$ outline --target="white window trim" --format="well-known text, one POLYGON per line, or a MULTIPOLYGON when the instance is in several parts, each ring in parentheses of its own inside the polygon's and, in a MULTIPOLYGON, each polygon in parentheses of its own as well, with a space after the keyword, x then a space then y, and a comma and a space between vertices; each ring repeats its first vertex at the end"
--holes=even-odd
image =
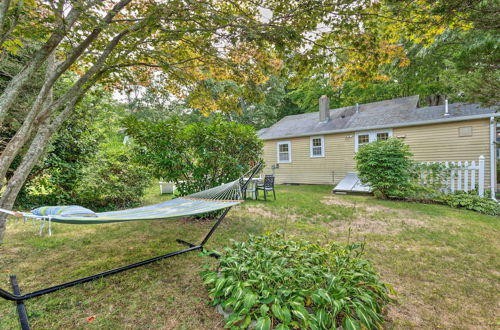
POLYGON ((292 161, 292 156, 291 141, 278 141, 276 147, 277 145, 277 163, 291 163, 292 161), (287 144, 288 146, 288 150, 289 160, 287 161, 280 161, 280 148, 279 150, 280 145, 284 145, 282 144, 287 144))
POLYGON ((311 136, 310 139, 310 157, 313 158, 321 158, 325 157, 325 147, 324 136, 311 136), (313 155, 313 139, 320 139, 321 141, 321 155, 313 155))
POLYGON ((359 148, 358 140, 358 136, 361 135, 369 135, 369 143, 376 141, 377 135, 377 133, 388 133, 388 136, 391 137, 393 136, 393 130, 391 129, 385 129, 383 130, 363 131, 356 132, 355 135, 355 152, 357 152, 359 148))

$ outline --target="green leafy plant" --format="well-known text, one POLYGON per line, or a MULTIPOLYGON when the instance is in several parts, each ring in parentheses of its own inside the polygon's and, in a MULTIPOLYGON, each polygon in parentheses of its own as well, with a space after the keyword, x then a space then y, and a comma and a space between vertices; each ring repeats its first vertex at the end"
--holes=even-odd
POLYGON ((459 208, 463 208, 485 214, 497 216, 500 215, 500 203, 491 199, 486 197, 482 197, 478 196, 475 192, 468 193, 464 192, 456 192, 452 194, 443 194, 436 198, 436 201, 443 203, 452 207, 459 208))
POLYGON ((398 139, 390 138, 390 139, 377 141, 361 146, 355 157, 360 178, 365 183, 370 185, 374 190, 375 195, 384 198, 402 198, 415 201, 441 203, 457 208, 462 208, 490 215, 500 215, 500 204, 488 198, 478 196, 476 191, 447 194, 445 189, 448 181, 457 166, 440 163, 421 163, 410 160, 411 154, 409 147, 398 139))
POLYGON ((424 201, 432 201, 439 197, 444 191, 447 191, 449 181, 452 175, 454 169, 459 167, 449 163, 447 167, 443 162, 418 162, 412 161, 412 165, 410 169, 410 186, 405 197, 409 200, 424 201))
POLYGON ((249 169, 251 163, 259 162, 262 158, 262 141, 259 140, 253 127, 223 120, 219 115, 210 120, 186 125, 177 118, 163 122, 155 123, 130 117, 125 122, 127 133, 133 138, 135 159, 141 164, 148 167, 152 174, 167 181, 175 182, 180 195, 185 195, 219 185, 236 179, 249 169))
POLYGON ((450 178, 453 174, 453 170, 459 167, 456 165, 446 165, 442 163, 421 163, 413 162, 413 166, 411 170, 412 176, 411 183, 411 187, 408 191, 406 198, 412 200, 440 203, 456 208, 462 208, 490 215, 500 215, 500 204, 497 202, 487 197, 479 197, 477 190, 472 190, 468 192, 458 191, 450 194, 446 188, 450 178))
POLYGON ((131 158, 126 148, 115 148, 101 151, 83 171, 83 177, 75 188, 74 193, 77 196, 75 200, 81 205, 90 207, 96 210, 113 209, 136 205, 140 202, 146 188, 150 186, 151 182, 151 178, 144 168, 132 162, 131 158))
POLYGON ((411 185, 412 171, 412 160, 409 158, 413 155, 409 150, 409 146, 405 144, 397 138, 390 138, 387 140, 380 140, 361 146, 355 157, 360 178, 363 183, 368 184, 383 198, 394 197, 405 197, 411 185))
POLYGON ((345 246, 334 244, 323 246, 305 241, 286 240, 281 233, 256 237, 251 236, 247 242, 233 242, 220 259, 219 270, 207 270, 201 273, 213 305, 218 305, 228 313, 225 326, 229 328, 246 328, 253 325, 257 329, 289 329, 293 328, 312 329, 335 328, 341 326, 345 329, 376 328, 381 327, 386 304, 391 301, 388 293, 393 290, 389 285, 382 283, 369 262, 362 258, 364 244, 352 244, 345 246))

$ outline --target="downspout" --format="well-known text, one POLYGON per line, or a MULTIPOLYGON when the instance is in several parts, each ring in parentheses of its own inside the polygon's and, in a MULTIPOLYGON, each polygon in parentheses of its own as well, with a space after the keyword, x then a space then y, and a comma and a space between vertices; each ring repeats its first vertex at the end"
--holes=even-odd
POLYGON ((496 144, 495 138, 496 130, 496 126, 495 117, 491 116, 493 117, 490 117, 490 181, 491 197, 493 200, 497 200, 496 197, 496 152, 495 148, 496 144))

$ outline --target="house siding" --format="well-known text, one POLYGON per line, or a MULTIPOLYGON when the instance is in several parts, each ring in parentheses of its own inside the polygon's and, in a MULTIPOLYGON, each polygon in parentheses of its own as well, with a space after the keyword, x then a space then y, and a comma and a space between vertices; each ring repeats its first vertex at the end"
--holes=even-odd
MULTIPOLYGON (((274 170, 277 183, 320 184, 336 184, 349 172, 354 172, 356 163, 354 159, 355 151, 354 132, 324 135, 325 149, 325 158, 310 158, 310 137, 303 137, 269 140, 264 141, 264 159, 266 164, 265 173, 269 174, 273 172, 271 166, 277 164, 277 141, 290 141, 292 163, 280 163, 278 168, 274 170)), ((485 186, 488 190, 490 186, 489 145, 489 121, 485 119, 474 120, 437 124, 397 128, 393 128, 393 136, 402 138, 405 143, 409 145, 415 160, 420 161, 477 161, 480 155, 485 155, 485 186), (459 127, 472 127, 472 136, 465 136, 459 137, 459 127)))

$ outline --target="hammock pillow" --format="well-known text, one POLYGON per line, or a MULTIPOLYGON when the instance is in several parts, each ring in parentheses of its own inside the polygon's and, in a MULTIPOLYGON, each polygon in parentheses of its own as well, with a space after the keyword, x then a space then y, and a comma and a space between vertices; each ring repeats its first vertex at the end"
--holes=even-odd
POLYGON ((73 205, 69 206, 46 206, 37 208, 31 211, 32 214, 40 216, 71 216, 76 217, 74 216, 85 217, 97 217, 97 214, 91 210, 77 205, 73 205))

